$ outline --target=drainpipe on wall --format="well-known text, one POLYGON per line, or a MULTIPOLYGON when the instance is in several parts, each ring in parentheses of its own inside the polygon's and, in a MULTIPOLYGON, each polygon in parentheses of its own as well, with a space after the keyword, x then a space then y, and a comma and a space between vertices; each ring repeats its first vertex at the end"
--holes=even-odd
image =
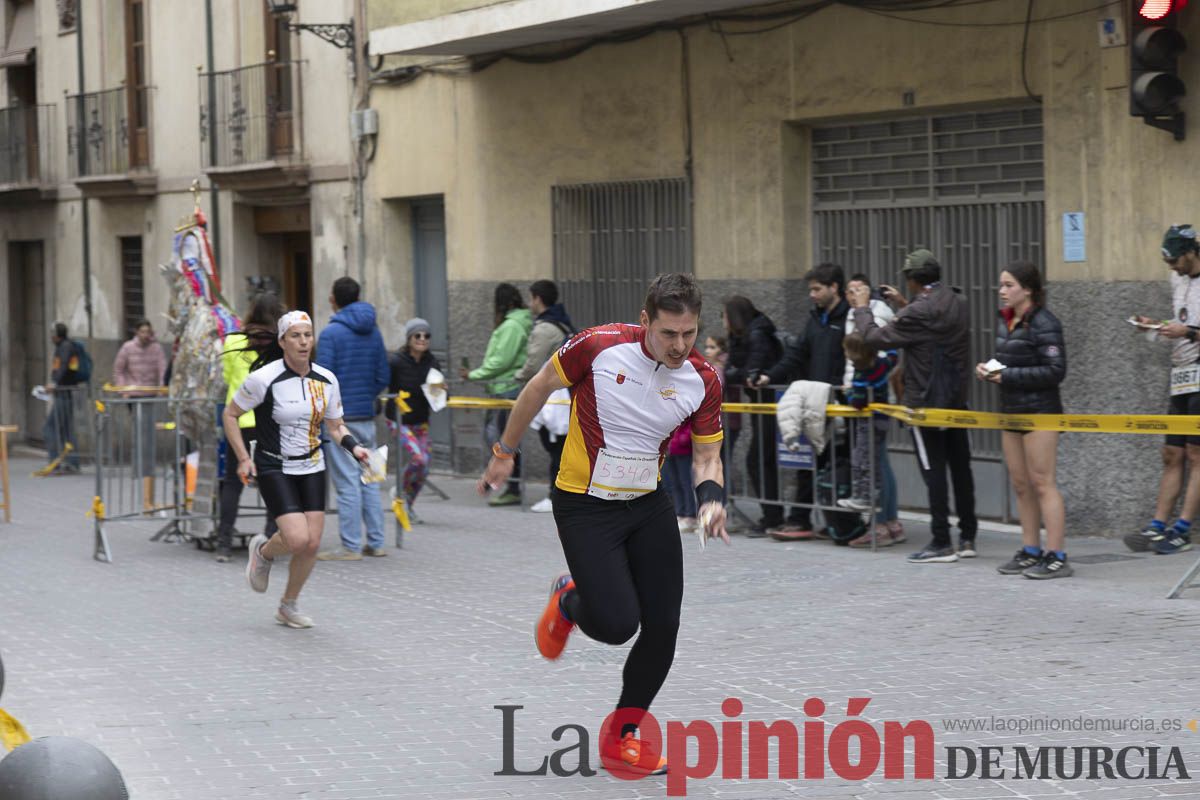
MULTIPOLYGON (((83 7, 85 3, 79 2, 76 6, 77 66, 77 74, 79 87, 77 101, 77 143, 78 175, 85 176, 86 164, 85 138, 82 134, 85 117, 84 98, 85 85, 83 7)), ((87 323, 87 334, 89 349, 94 350, 92 340, 94 336, 89 233, 89 206, 87 197, 81 193, 82 253, 85 308, 87 323)))
MULTIPOLYGON (((216 166, 218 151, 216 135, 214 51, 212 0, 205 0, 206 31, 207 79, 207 89, 209 160, 210 166, 216 166)), ((210 196, 209 231, 216 262, 214 266, 219 277, 221 273, 222 254, 220 245, 221 227, 218 187, 210 180, 210 196)), ((227 298, 231 296, 228 288, 222 286, 227 298)))
MULTIPOLYGON (((365 223, 365 179, 366 163, 364 155, 364 136, 355 140, 352 134, 351 146, 353 151, 352 178, 353 183, 356 232, 356 260, 359 282, 365 292, 366 246, 365 223)), ((353 64, 352 104, 355 111, 364 109, 367 105, 365 87, 367 83, 367 66, 364 53, 367 42, 365 0, 354 0, 353 17, 355 36, 355 47, 351 55, 353 64)))

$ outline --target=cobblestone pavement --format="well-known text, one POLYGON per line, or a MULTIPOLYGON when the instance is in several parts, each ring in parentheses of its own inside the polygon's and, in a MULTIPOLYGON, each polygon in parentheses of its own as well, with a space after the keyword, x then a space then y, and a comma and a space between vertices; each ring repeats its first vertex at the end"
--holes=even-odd
MULTIPOLYGON (((425 520, 389 558, 318 565, 301 604, 318 622, 310 631, 289 630, 272 621, 284 570, 278 569, 268 596, 255 595, 245 586, 241 555, 225 566, 190 545, 147 541, 154 524, 111 525, 114 564, 92 561, 88 476, 31 480, 32 460, 15 461, 14 523, 0 526, 0 649, 8 676, 1 704, 36 736, 75 735, 100 746, 121 769, 136 800, 220 798, 640 798, 666 795, 665 778, 623 782, 600 770, 593 748, 600 723, 616 698, 626 647, 603 647, 576 635, 559 663, 542 661, 530 636, 550 579, 563 564, 550 516, 487 508, 462 480, 439 479, 453 499, 418 504, 425 520), (496 776, 504 768, 501 705, 515 705, 514 767, 532 771, 546 754, 575 744, 577 732, 551 733, 572 723, 591 732, 593 777, 496 776)), ((874 554, 818 543, 783 544, 740 537, 702 553, 685 539, 687 588, 676 665, 653 710, 660 721, 727 720, 720 707, 727 696, 742 699, 742 720, 805 722, 804 700, 823 698, 826 740, 846 718, 848 697, 872 698, 860 717, 881 732, 885 721, 927 720, 935 733, 935 780, 913 780, 910 754, 905 780, 884 780, 882 766, 865 780, 844 780, 827 767, 825 779, 779 780, 774 752, 769 780, 693 779, 685 785, 691 798, 1085 798, 1200 797, 1200 786, 1189 780, 1014 780, 1015 746, 1162 746, 1158 770, 1176 746, 1189 774, 1200 771, 1200 734, 1190 730, 1027 732, 987 729, 991 722, 1120 725, 1200 718, 1191 668, 1200 622, 1200 587, 1171 602, 1163 598, 1193 557, 1132 556, 1115 540, 1072 539, 1076 578, 1038 582, 994 572, 1018 544, 1012 534, 982 533, 980 558, 949 565, 908 565, 902 557, 925 540, 919 525, 910 525, 910 543, 874 554), (946 779, 948 747, 1003 747, 1004 778, 946 779), (949 730, 946 722, 984 725, 982 731, 949 730)), ((1128 769, 1141 770, 1149 757, 1133 752, 1128 769)))

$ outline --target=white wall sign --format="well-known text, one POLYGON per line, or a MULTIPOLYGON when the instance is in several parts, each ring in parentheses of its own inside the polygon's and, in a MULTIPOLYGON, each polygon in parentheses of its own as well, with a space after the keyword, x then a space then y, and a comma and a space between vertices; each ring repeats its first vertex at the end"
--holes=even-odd
POLYGON ((1063 214, 1063 261, 1068 262, 1086 262, 1085 212, 1068 212, 1063 214))

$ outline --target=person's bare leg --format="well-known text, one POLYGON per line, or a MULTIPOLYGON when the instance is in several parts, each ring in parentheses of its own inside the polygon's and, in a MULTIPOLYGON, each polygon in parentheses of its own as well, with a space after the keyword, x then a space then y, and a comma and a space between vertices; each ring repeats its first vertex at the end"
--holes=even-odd
POLYGON ((1186 447, 1186 458, 1188 466, 1188 474, 1183 505, 1180 518, 1193 523, 1200 512, 1200 446, 1189 444, 1186 447))
POLYGON ((289 578, 282 600, 284 602, 295 602, 314 567, 322 536, 325 513, 319 510, 318 512, 305 512, 306 528, 306 537, 298 547, 291 550, 292 556, 289 568, 289 578))
POLYGON ((280 515, 276 520, 277 530, 261 548, 262 555, 270 560, 294 551, 297 547, 301 548, 307 543, 308 537, 305 515, 297 512, 280 515))
POLYGON ((1029 477, 1046 531, 1046 550, 1065 551, 1065 509, 1061 494, 1056 485, 1056 466, 1059 431, 1037 431, 1026 434, 1025 449, 1026 461, 1029 471, 1029 477))
POLYGON ((1163 468, 1158 495, 1155 514, 1155 518, 1165 523, 1170 522, 1170 516, 1175 505, 1183 484, 1184 456, 1184 447, 1165 445, 1162 452, 1163 468))
POLYGON ((1017 499, 1018 511, 1022 534, 1022 544, 1026 546, 1040 548, 1041 513, 1035 492, 1031 488, 1022 434, 1009 431, 1002 431, 1002 447, 1011 483, 1017 499))

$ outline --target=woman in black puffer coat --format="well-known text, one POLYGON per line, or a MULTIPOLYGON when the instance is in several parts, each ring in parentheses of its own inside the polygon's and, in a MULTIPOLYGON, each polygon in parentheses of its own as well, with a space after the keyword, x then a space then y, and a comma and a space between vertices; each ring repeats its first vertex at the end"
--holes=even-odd
MULTIPOLYGON (((1066 375, 1066 358, 1061 323, 1045 306, 1041 275, 1035 264, 1017 261, 1001 273, 999 294, 1003 304, 998 322, 995 359, 1005 367, 991 371, 986 364, 976 365, 977 378, 999 384, 1002 412, 1017 414, 1059 414, 1063 412, 1059 386, 1066 375)), ((1068 577, 1074 572, 1065 554, 1065 510, 1055 477, 1059 431, 1036 431, 1006 430, 1001 433, 1004 457, 1017 498, 1024 545, 1009 562, 997 569, 1002 574, 1020 574, 1037 579, 1068 577), (1047 533, 1045 551, 1040 546, 1040 529, 1044 523, 1047 533)))
MULTIPOLYGON (((728 335, 728 357, 725 369, 725 386, 742 388, 750 402, 774 402, 774 389, 749 389, 761 374, 768 372, 782 357, 782 347, 775 335, 775 326, 769 318, 755 307, 749 299, 735 294, 725 301, 722 320, 728 335)), ((776 437, 776 423, 773 415, 751 414, 752 437, 746 463, 751 483, 761 500, 778 500, 778 473, 774 444, 776 437)), ((783 508, 776 503, 760 503, 763 514, 756 527, 763 530, 783 524, 783 508)), ((731 440, 725 452, 732 454, 736 440, 731 440)))

